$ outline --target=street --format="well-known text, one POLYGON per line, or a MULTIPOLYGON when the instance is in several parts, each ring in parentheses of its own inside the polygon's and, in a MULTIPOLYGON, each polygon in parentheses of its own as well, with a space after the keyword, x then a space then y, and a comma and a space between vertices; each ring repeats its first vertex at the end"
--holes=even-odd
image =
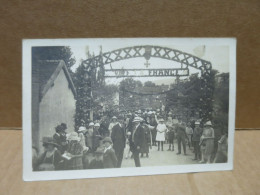
MULTIPOLYGON (((174 165, 193 164, 198 164, 198 161, 191 160, 194 158, 194 153, 191 153, 193 149, 189 149, 187 145, 186 149, 187 153, 186 157, 183 153, 183 147, 182 150, 182 154, 178 155, 176 154, 178 151, 177 143, 175 143, 174 146, 174 151, 167 151, 169 147, 169 145, 168 144, 164 144, 164 151, 158 151, 158 147, 153 145, 152 149, 149 154, 149 158, 148 159, 144 153, 144 157, 140 157, 141 165, 142 167, 149 166, 155 166, 174 165)), ((130 158, 126 159, 125 158, 125 152, 124 154, 124 158, 122 162, 122 167, 135 167, 134 161, 135 160, 130 158)))

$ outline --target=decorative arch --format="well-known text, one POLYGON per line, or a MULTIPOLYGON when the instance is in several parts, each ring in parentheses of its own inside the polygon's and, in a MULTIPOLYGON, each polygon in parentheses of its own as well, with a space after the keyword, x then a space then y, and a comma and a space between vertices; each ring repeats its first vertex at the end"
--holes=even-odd
POLYGON ((147 60, 149 60, 151 56, 152 57, 158 58, 175 61, 197 69, 201 70, 202 75, 206 74, 210 74, 212 67, 211 63, 195 56, 178 50, 165 47, 148 45, 145 45, 141 46, 136 46, 123 48, 104 53, 100 53, 100 55, 98 55, 83 61, 82 64, 88 69, 100 67, 102 68, 104 65, 123 60, 125 60, 133 58, 143 57, 147 60))
POLYGON ((111 63, 127 59, 144 57, 148 61, 151 57, 174 61, 196 69, 201 71, 201 108, 200 112, 205 121, 211 118, 207 116, 209 116, 211 112, 209 108, 212 101, 213 90, 211 88, 210 83, 212 66, 210 62, 202 59, 195 56, 178 50, 165 47, 149 45, 143 45, 139 46, 127 47, 103 53, 101 51, 99 55, 91 57, 83 61, 81 68, 83 68, 84 73, 84 77, 82 81, 82 86, 80 87, 83 92, 77 94, 85 94, 81 97, 78 96, 77 104, 78 106, 77 110, 81 110, 82 113, 76 113, 75 122, 79 125, 79 121, 86 121, 91 120, 92 100, 92 88, 100 86, 104 84, 104 80, 105 70, 104 66, 111 63))

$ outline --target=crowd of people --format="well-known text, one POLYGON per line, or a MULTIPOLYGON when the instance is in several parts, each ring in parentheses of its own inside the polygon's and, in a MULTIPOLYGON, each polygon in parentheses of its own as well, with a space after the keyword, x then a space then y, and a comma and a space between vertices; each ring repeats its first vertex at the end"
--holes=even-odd
MULTIPOLYGON (((177 142, 177 155, 181 154, 183 148, 183 154, 187 156, 187 146, 194 154, 193 160, 202 163, 222 163, 227 162, 227 149, 228 145, 227 140, 227 131, 216 139, 214 130, 211 121, 204 123, 199 119, 188 122, 173 118, 173 115, 170 111, 164 118, 159 112, 151 111, 143 111, 139 110, 134 112, 130 112, 110 118, 108 116, 104 116, 100 119, 81 126, 75 131, 67 133, 67 126, 64 122, 55 127, 55 134, 51 137, 43 137, 42 144, 43 142, 44 152, 38 156, 37 150, 33 149, 33 171, 65 170, 92 169, 115 168, 120 168, 122 164, 123 159, 133 158, 136 167, 141 167, 140 158, 144 157, 149 158, 150 151, 154 146, 159 152, 164 151, 164 144, 170 145, 166 151, 174 151, 174 143, 177 142)), ((169 152, 167 155, 176 155, 169 152)))

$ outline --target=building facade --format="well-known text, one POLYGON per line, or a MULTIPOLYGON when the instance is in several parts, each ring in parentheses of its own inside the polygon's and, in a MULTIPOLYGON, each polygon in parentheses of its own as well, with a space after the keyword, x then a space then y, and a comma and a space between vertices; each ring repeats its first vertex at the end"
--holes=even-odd
POLYGON ((34 64, 33 63, 32 88, 32 134, 33 146, 37 147, 40 151, 43 149, 41 143, 42 138, 46 136, 52 136, 55 132, 55 127, 62 123, 66 123, 68 128, 66 132, 70 132, 74 131, 74 117, 76 109, 76 91, 68 70, 66 64, 61 60, 54 60, 48 61, 40 61, 34 64))

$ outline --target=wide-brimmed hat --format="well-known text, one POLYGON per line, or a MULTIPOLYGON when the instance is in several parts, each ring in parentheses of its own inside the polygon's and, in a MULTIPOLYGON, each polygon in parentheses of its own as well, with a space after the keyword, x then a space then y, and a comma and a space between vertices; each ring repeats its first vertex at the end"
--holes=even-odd
POLYGON ((42 140, 43 144, 50 144, 55 146, 59 146, 54 140, 52 137, 43 137, 42 140))
POLYGON ((95 127, 100 127, 100 124, 99 123, 95 123, 94 126, 95 127))
POLYGON ((90 121, 89 126, 94 126, 94 124, 95 123, 91 122, 90 121))
POLYGON ((164 122, 164 119, 162 118, 157 121, 161 122, 164 122))
POLYGON ((141 122, 142 121, 140 117, 135 117, 133 121, 134 122, 141 122))
POLYGON ((212 125, 211 121, 207 121, 204 126, 212 126, 212 125))
POLYGON ((80 137, 79 137, 77 132, 71 132, 68 137, 67 139, 70 141, 74 141, 72 140, 76 141, 79 141, 80 139, 80 137))
POLYGON ((112 119, 117 119, 117 117, 115 116, 113 116, 112 119))
POLYGON ((111 138, 110 137, 106 137, 103 139, 103 143, 104 143, 108 142, 112 144, 113 143, 111 138))
POLYGON ((82 126, 80 127, 79 128, 78 132, 86 131, 86 127, 82 126))
POLYGON ((200 123, 201 122, 197 121, 196 120, 195 125, 200 125, 200 123))

